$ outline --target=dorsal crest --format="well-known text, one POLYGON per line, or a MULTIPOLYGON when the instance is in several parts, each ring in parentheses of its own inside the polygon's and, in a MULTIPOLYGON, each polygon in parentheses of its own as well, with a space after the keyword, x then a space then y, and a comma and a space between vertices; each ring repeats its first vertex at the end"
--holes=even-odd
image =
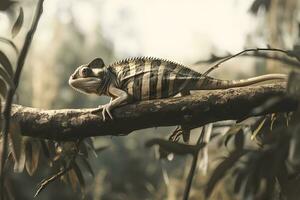
POLYGON ((143 57, 132 57, 120 60, 113 63, 109 64, 109 67, 115 67, 119 65, 133 61, 141 60, 150 61, 158 60, 162 62, 167 62, 173 64, 175 64, 180 66, 187 67, 184 65, 170 60, 164 59, 163 59, 155 57, 141 56, 143 57))

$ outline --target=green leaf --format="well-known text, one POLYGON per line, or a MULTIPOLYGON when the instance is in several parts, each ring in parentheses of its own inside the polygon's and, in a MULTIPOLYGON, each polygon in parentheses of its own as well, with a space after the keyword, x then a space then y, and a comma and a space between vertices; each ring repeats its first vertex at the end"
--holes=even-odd
POLYGON ((198 153, 200 149, 201 149, 206 145, 205 143, 201 143, 198 145, 190 145, 179 143, 173 141, 156 138, 157 139, 152 139, 146 142, 146 147, 150 147, 154 145, 159 145, 159 147, 164 149, 169 152, 171 152, 178 155, 194 154, 198 153))
POLYGON ((23 8, 21 6, 20 8, 19 15, 16 21, 13 26, 12 31, 12 37, 14 38, 19 32, 23 24, 24 18, 23 8))
POLYGON ((7 91, 7 87, 6 84, 2 78, 0 76, 0 98, 1 96, 4 100, 6 97, 7 91))
POLYGON ((0 37, 0 41, 9 45, 13 48, 17 55, 19 55, 19 51, 18 47, 14 44, 14 42, 6 38, 2 37, 0 37))
POLYGON ((233 152, 232 152, 226 159, 219 164, 213 172, 209 180, 205 189, 205 197, 208 198, 211 194, 215 186, 226 174, 226 172, 232 168, 240 158, 241 157, 247 153, 249 152, 245 150, 238 150, 233 152))
POLYGON ((7 56, 1 51, 0 52, 0 63, 4 68, 10 76, 11 77, 13 77, 13 69, 11 64, 7 56))

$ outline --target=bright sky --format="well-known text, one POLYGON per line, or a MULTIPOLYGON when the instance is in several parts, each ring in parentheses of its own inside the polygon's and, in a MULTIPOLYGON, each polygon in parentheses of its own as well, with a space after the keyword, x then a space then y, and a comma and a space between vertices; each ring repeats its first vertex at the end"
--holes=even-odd
MULTIPOLYGON (((96 29, 101 29, 105 38, 110 41, 117 57, 122 58, 130 56, 138 56, 142 55, 162 57, 187 63, 191 63, 202 58, 206 58, 213 52, 236 52, 244 48, 246 38, 247 34, 255 31, 256 19, 247 12, 253 0, 228 0, 224 1, 216 0, 135 0, 92 0, 88 1, 84 0, 52 0, 50 1, 45 1, 43 17, 39 25, 39 38, 44 41, 39 44, 47 43, 47 38, 51 37, 51 31, 53 23, 53 19, 58 17, 62 22, 66 23, 70 21, 70 13, 73 13, 77 25, 87 37, 97 37, 96 33, 96 29)), ((0 27, 0 32, 7 28, 0 15, 0 22, 4 25, 0 27)))
POLYGON ((252 0, 245 0, 241 1, 233 0, 222 1, 216 0, 153 0, 149 1, 133 0, 129 1, 117 0, 113 1, 109 0, 105 1, 99 14, 105 37, 113 41, 116 52, 123 56, 150 55, 175 58, 182 61, 193 61, 207 56, 213 51, 220 50, 236 52, 242 49, 244 45, 246 35, 253 30, 254 20, 247 12, 251 4, 252 0))
POLYGON ((64 1, 56 0, 46 1, 45 8, 45 18, 55 15, 59 12, 61 20, 68 22, 68 13, 72 12, 76 19, 76 23, 83 33, 89 34, 100 27, 105 38, 109 40, 112 44, 117 57, 121 58, 132 56, 147 55, 173 59, 183 62, 191 62, 209 56, 211 52, 222 51, 236 52, 243 49, 247 34, 255 30, 256 19, 247 12, 253 0, 228 0, 224 1, 214 0, 147 0, 96 0, 92 1, 80 0, 75 1, 69 0, 64 1))

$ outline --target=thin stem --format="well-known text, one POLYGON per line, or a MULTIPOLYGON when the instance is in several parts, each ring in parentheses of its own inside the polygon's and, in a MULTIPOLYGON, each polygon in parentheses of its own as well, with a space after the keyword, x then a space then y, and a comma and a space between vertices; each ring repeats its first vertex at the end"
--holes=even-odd
POLYGON ((285 54, 291 57, 295 57, 295 55, 288 51, 280 49, 272 48, 256 48, 254 49, 247 49, 242 51, 238 53, 227 57, 218 62, 206 71, 202 76, 206 76, 211 72, 217 68, 223 63, 226 62, 231 59, 238 56, 248 52, 254 52, 263 51, 267 51, 280 52, 285 54))
MULTIPOLYGON (((195 172, 195 171, 197 164, 199 151, 202 149, 200 148, 198 152, 196 152, 193 156, 193 158, 189 174, 188 175, 184 192, 183 199, 184 200, 188 200, 190 191, 192 184, 193 179, 195 172)), ((205 130, 205 126, 203 126, 201 133, 197 141, 196 146, 200 144, 202 141, 204 137, 205 130)))
MULTIPOLYGON (((265 53, 259 52, 255 52, 252 54, 248 54, 246 53, 239 56, 243 56, 250 57, 261 58, 268 59, 278 61, 284 64, 286 64, 290 66, 298 67, 299 69, 300 65, 300 62, 296 60, 287 58, 281 56, 271 55, 265 53)), ((226 58, 231 55, 222 56, 218 56, 212 55, 211 58, 210 58, 206 60, 200 60, 195 63, 195 64, 199 64, 212 63, 217 61, 222 60, 226 58)))
POLYGON ((11 106, 13 99, 13 97, 15 93, 18 86, 21 74, 26 57, 35 32, 40 18, 43 11, 43 4, 44 0, 39 0, 32 25, 26 36, 24 43, 17 61, 16 71, 14 77, 13 82, 14 80, 14 88, 9 88, 5 103, 4 112, 3 110, 4 121, 2 130, 3 144, 2 148, 3 148, 1 152, 2 154, 0 164, 1 162, 0 169, 1 177, 0 184, 1 194, 0 199, 4 199, 4 178, 5 172, 4 174, 5 163, 8 149, 8 133, 10 124, 11 106))
POLYGON ((42 181, 41 182, 39 185, 39 186, 34 196, 35 197, 37 197, 40 192, 44 189, 45 189, 46 186, 52 182, 58 179, 64 175, 71 170, 71 167, 66 167, 68 168, 65 168, 61 170, 56 174, 55 174, 49 178, 46 179, 42 181))

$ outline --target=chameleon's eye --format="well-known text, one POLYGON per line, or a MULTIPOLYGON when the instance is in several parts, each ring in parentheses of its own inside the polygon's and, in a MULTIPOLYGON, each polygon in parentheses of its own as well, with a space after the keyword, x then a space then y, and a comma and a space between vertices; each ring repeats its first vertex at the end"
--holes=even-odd
POLYGON ((85 78, 86 77, 90 76, 91 74, 91 69, 87 67, 85 67, 81 69, 80 72, 80 76, 85 78))

